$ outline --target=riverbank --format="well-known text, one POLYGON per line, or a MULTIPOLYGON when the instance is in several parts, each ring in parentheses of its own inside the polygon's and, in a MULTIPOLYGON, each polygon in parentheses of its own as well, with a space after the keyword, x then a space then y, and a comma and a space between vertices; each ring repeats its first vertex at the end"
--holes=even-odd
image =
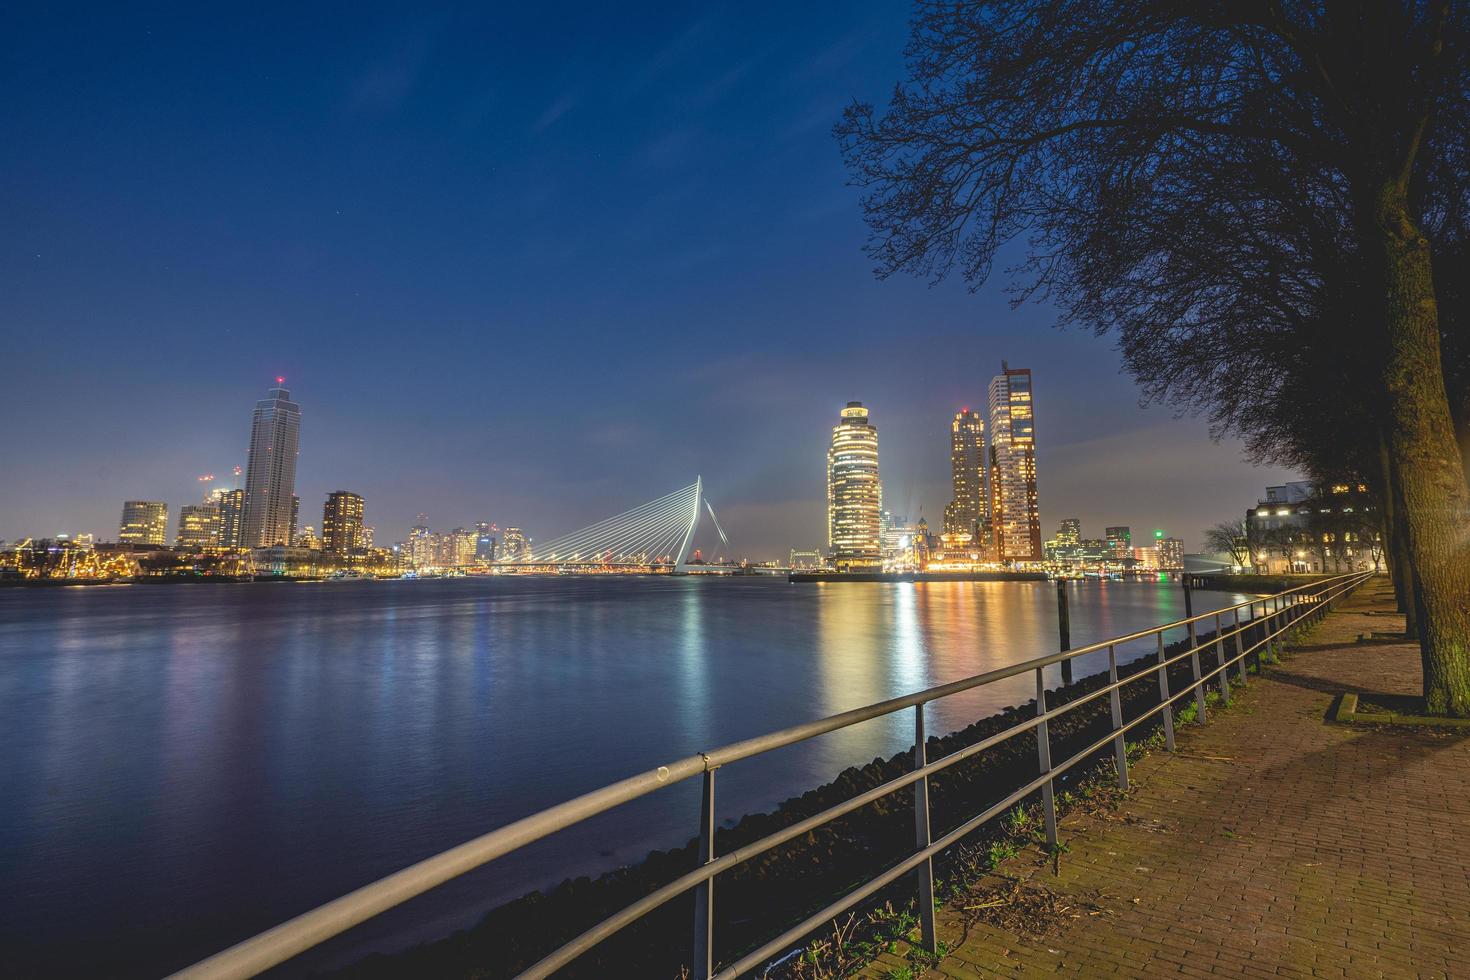
POLYGON ((1028 572, 969 570, 963 571, 884 572, 853 572, 849 573, 830 571, 790 572, 787 580, 794 583, 817 582, 952 582, 969 581, 992 582, 1035 582, 1048 580, 1044 572, 1028 572))
POLYGON ((1232 591, 1260 595, 1278 593, 1332 577, 1327 574, 1268 575, 1212 573, 1208 574, 1192 574, 1188 577, 1192 588, 1202 590, 1232 591))
MULTIPOLYGON (((1381 577, 1362 587, 1237 693, 1236 707, 1210 716, 1208 725, 1181 727, 1177 753, 1155 753, 1132 768, 1132 790, 1114 813, 1063 820, 1058 831, 1070 849, 1056 870, 1032 847, 1002 864, 988 883, 1005 882, 1043 909, 1086 910, 1081 917, 1057 913, 1021 919, 1007 914, 1007 895, 958 894, 939 912, 938 934, 950 952, 934 968, 945 977, 968 980, 991 976, 997 962, 1016 975, 1261 977, 1460 976, 1470 941, 1470 804, 1470 738, 1438 731, 1335 724, 1325 719, 1340 693, 1358 689, 1411 700, 1421 689, 1420 651, 1414 642, 1360 642, 1365 631, 1403 628, 1390 585, 1381 577)), ((913 969, 902 940, 857 976, 879 980, 913 969)))
MULTIPOLYGON (((472 928, 398 954, 371 956, 333 975, 358 980, 419 976, 494 978, 516 974, 605 917, 679 876, 696 865, 694 840, 680 848, 653 852, 640 864, 622 867, 595 878, 580 877, 493 908, 472 928)), ((728 962, 900 858, 912 846, 913 814, 911 795, 901 791, 720 875, 716 960, 728 962)), ((639 976, 676 977, 687 960, 687 938, 693 913, 692 896, 687 895, 660 908, 588 952, 560 975, 571 977, 639 976)), ((930 807, 935 837, 1036 777, 1036 739, 1024 732, 930 779, 930 807)), ((833 781, 783 802, 772 812, 749 814, 716 832, 717 854, 734 850, 899 776, 911 768, 912 748, 842 772, 833 781)), ((1108 699, 1096 698, 1049 723, 1054 757, 1064 757, 1096 742, 1112 729, 1108 699)), ((1035 701, 1004 710, 926 744, 931 759, 946 755, 1035 717, 1035 701)), ((1142 680, 1123 689, 1123 715, 1130 721, 1158 704, 1158 685, 1142 680)), ((1107 682, 1101 672, 1047 694, 1052 707, 1085 697, 1107 682)), ((1080 767, 1058 779, 1058 791, 1077 784, 1110 758, 1111 747, 1098 751, 1092 766, 1080 767)), ((1156 656, 1147 655, 1118 667, 1122 677, 1155 670, 1156 656)), ((1170 668, 1171 689, 1178 691, 1190 684, 1189 666, 1181 663, 1170 668)), ((876 899, 910 900, 909 886, 901 882, 876 899)), ((966 843, 984 842, 1001 829, 993 824, 976 832, 966 843)), ((1136 727, 1133 739, 1147 739, 1159 725, 1158 721, 1136 727)), ((1206 672, 1218 665, 1213 651, 1205 649, 1200 658, 1206 672)), ((952 854, 936 859, 937 874, 946 875, 952 854)), ((1165 649, 1171 655, 1183 647, 1176 642, 1165 649)))

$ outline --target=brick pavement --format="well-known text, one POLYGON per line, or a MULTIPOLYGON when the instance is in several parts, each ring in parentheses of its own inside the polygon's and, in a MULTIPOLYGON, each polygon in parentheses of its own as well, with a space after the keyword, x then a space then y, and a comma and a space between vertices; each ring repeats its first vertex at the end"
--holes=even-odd
MULTIPOLYGON (((1182 726, 1176 754, 1155 751, 1133 767, 1133 790, 1119 814, 1070 817, 1060 825, 1067 852, 1056 877, 1038 852, 1025 852, 999 869, 1053 891, 1070 910, 1028 939, 980 922, 964 928, 960 912, 949 906, 940 914, 940 937, 956 949, 925 976, 959 978, 1024 975, 1242 977, 1470 977, 1470 736, 1346 727, 1325 720, 1336 695, 1345 690, 1384 694, 1415 693, 1419 685, 1418 649, 1409 643, 1356 643, 1359 634, 1403 630, 1386 583, 1375 579, 1348 599, 1280 663, 1269 667, 1205 726, 1182 726)), ((906 976, 907 960, 890 952, 867 969, 867 977, 906 976)))

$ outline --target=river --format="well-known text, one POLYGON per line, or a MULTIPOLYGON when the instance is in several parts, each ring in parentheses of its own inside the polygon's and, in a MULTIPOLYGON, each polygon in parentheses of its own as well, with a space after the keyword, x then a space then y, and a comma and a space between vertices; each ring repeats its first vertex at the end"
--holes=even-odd
MULTIPOLYGON (((1051 652, 1057 643, 1055 588, 1047 583, 789 583, 771 578, 498 577, 394 582, 0 589, 0 949, 18 975, 159 976, 422 857, 617 778, 711 747, 1051 652)), ((570 875, 596 872, 690 838, 698 822, 698 781, 692 779, 475 873, 303 958, 287 974, 454 931, 497 902, 570 875)), ((718 815, 723 823, 829 780, 840 771, 911 744, 910 713, 819 738, 721 771, 718 815)), ((1183 617, 1183 596, 1177 584, 1112 582, 1069 585, 1074 646, 1183 617)), ((1020 677, 934 705, 927 725, 936 734, 1031 697, 1030 677, 1020 677)), ((1197 593, 1197 611, 1240 600, 1227 594, 1197 593)))

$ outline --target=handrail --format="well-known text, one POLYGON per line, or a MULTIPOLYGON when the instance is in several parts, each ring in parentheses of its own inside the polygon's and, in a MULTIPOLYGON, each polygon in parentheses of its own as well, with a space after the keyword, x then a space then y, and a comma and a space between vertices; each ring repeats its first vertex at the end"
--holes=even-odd
MULTIPOLYGON (((1163 715, 1167 747, 1173 751, 1173 702, 1192 694, 1197 698, 1199 724, 1205 721, 1205 685, 1217 679, 1228 700, 1230 667, 1237 666, 1243 681, 1247 656, 1280 646, 1280 638, 1305 617, 1323 615, 1330 606, 1374 573, 1358 572, 1326 578, 1155 627, 1036 658, 691 755, 626 778, 511 823, 357 889, 173 974, 174 980, 228 980, 251 977, 443 883, 545 837, 669 785, 703 774, 706 812, 701 818, 701 853, 709 856, 700 866, 608 917, 519 975, 523 978, 544 978, 617 931, 679 895, 697 888, 708 913, 713 879, 724 870, 908 786, 926 799, 929 776, 1027 731, 1037 731, 1041 774, 931 843, 924 807, 918 849, 890 868, 717 974, 723 980, 757 965, 836 914, 917 868, 928 871, 933 856, 1039 789, 1043 791, 1048 839, 1055 844, 1055 813, 1051 790, 1056 779, 1112 743, 1117 744, 1119 782, 1126 786, 1127 764, 1122 739, 1141 722, 1163 715), (1029 672, 1036 674, 1037 710, 1034 716, 933 761, 922 758, 923 739, 917 740, 915 769, 716 859, 712 837, 713 778, 719 767, 909 708, 916 708, 916 736, 922 736, 924 704, 1029 672), (1048 721, 1107 694, 1113 699, 1113 728, 1104 738, 1056 765, 1050 764, 1048 721), (1053 708, 1047 708, 1043 669, 1103 649, 1109 650, 1110 682, 1053 708), (1120 691, 1129 683, 1157 675, 1161 701, 1125 724, 1119 706, 1120 691), (1119 678, 1116 660, 1117 647, 1150 637, 1158 640, 1157 662, 1119 678), (1189 657, 1194 675, 1190 686, 1169 694, 1167 670, 1189 657), (1163 635, 1179 628, 1189 629, 1188 649, 1165 658, 1163 635), (1218 666, 1202 674, 1197 654, 1215 646, 1218 666), (1213 619, 1214 638, 1200 644, 1196 625, 1213 619), (1240 638, 1260 626, 1261 637, 1248 646, 1240 638), (1234 615, 1234 629, 1226 633, 1221 616, 1234 615), (1225 641, 1229 640, 1233 654, 1225 659, 1225 641)), ((710 929, 695 925, 696 976, 714 977, 710 929)), ((920 909, 925 937, 933 937, 933 909, 920 909)))

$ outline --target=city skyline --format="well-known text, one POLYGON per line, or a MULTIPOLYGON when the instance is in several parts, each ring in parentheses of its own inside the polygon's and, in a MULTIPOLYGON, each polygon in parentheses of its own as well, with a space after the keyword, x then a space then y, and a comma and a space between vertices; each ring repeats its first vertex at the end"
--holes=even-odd
MULTIPOLYGON (((206 487, 204 502, 172 505, 165 501, 127 501, 123 523, 127 523, 127 508, 140 506, 161 507, 162 522, 149 543, 176 543, 183 539, 196 544, 207 509, 218 524, 218 543, 225 548, 247 546, 244 528, 246 491, 244 487, 208 487, 216 479, 212 473, 195 478, 193 486, 203 483, 206 487), (187 520, 193 526, 186 530, 183 526, 187 520)), ((284 440, 294 447, 299 436, 300 406, 290 400, 290 391, 284 387, 285 378, 278 376, 266 399, 258 401, 252 419, 250 446, 260 445, 263 450, 271 450, 271 439, 284 440)), ((948 462, 951 476, 950 490, 957 493, 969 455, 985 454, 986 444, 985 425, 980 416, 965 406, 951 418, 948 462)), ((258 468, 262 485, 269 487, 273 472, 278 499, 275 507, 280 512, 288 512, 293 541, 303 527, 311 527, 310 518, 299 518, 301 496, 293 492, 296 453, 289 453, 289 474, 283 468, 287 459, 272 451, 264 451, 258 468)), ((1004 374, 991 378, 990 391, 992 427, 997 419, 1001 403, 1006 406, 1005 417, 1010 415, 1008 395, 996 404, 997 387, 1007 392, 1006 380, 1010 376, 1025 377, 1028 394, 1024 411, 1029 427, 1031 410, 1029 396, 1030 369, 1006 369, 1004 374)), ((80 533, 100 534, 99 540, 109 540, 112 536, 106 530, 98 531, 69 526, 46 532, 21 532, 9 539, 80 533)), ((807 539, 803 529, 787 545, 779 542, 763 551, 747 554, 748 558, 767 559, 793 547, 800 548, 807 539)), ((934 484, 933 474, 927 474, 927 479, 904 482, 900 491, 883 503, 883 509, 893 511, 892 499, 912 501, 915 495, 909 488, 914 482, 934 484)), ((360 512, 362 496, 348 491, 322 491, 326 510, 332 509, 334 499, 343 494, 356 499, 356 507, 360 512)), ((406 528, 402 534, 387 534, 383 542, 401 541, 407 550, 412 548, 415 528, 406 528)), ((978 478, 982 488, 994 480, 994 452, 978 478)), ((455 519, 435 522, 446 528, 455 525, 489 526, 492 522, 455 519)), ((1031 474, 1030 499, 1035 500, 1035 459, 1029 455, 1025 464, 1031 474)), ((1031 532, 1037 543, 1035 555, 1040 555, 1041 519, 1031 522, 1031 532)), ((981 502, 981 520, 988 521, 993 499, 988 496, 981 502)), ((249 482, 249 469, 235 466, 235 483, 249 482)), ((550 536, 566 528, 538 528, 527 537, 550 536)), ((923 503, 909 506, 915 517, 928 517, 923 503)), ((1157 524, 1156 514, 1146 514, 1141 524, 1157 524)), ((822 515, 824 523, 830 524, 830 480, 827 512, 822 515)), ((321 540, 326 541, 327 514, 324 510, 321 540)), ((423 525, 428 516, 421 512, 415 520, 417 525, 423 525)), ((952 499, 940 512, 947 515, 955 504, 952 499)), ((1108 519, 1114 514, 1105 507, 1098 512, 1108 519)), ((932 526, 936 532, 944 527, 941 520, 932 526)), ((149 521, 156 523, 159 515, 154 512, 149 521)), ((866 414, 860 403, 849 403, 849 407, 856 405, 866 414)), ((118 540, 128 540, 119 530, 118 540)), ((384 524, 391 529, 395 524, 391 520, 384 524)), ((880 493, 888 492, 880 481, 880 493)), ((422 526, 423 533, 428 534, 428 526, 422 526)), ((1190 542, 1191 551, 1199 546, 1190 542)), ((1036 451, 1032 439, 1030 452, 1036 451)), ((1009 429, 1008 421, 1000 428, 1009 429)), ((732 509, 739 512, 738 502, 732 509)), ((247 448, 247 462, 251 454, 247 448)))
POLYGON ((106 10, 79 21, 39 7, 18 13, 1 76, 28 97, 8 109, 14 143, 26 150, 0 194, 17 236, 0 261, 6 361, 20 365, 9 392, 25 423, 0 432, 0 454, 20 461, 0 487, 0 538, 82 529, 111 534, 121 499, 196 500, 195 476, 245 464, 240 409, 278 374, 308 408, 296 489, 310 524, 327 492, 346 486, 368 498, 381 541, 401 540, 421 510, 443 528, 509 520, 534 535, 576 528, 704 473, 738 546, 774 556, 821 537, 824 474, 810 455, 835 406, 860 398, 883 420, 886 505, 938 528, 951 493, 946 428, 959 407, 984 405, 984 383, 1001 355, 1045 373, 1042 526, 1075 513, 1092 522, 1178 526, 1190 541, 1257 491, 1299 474, 1241 463, 1238 444, 1209 445, 1204 421, 1141 408, 1110 341, 1049 328, 1055 312, 1037 304, 1012 310, 999 283, 972 295, 962 284, 873 279, 857 197, 828 130, 852 97, 882 98, 900 69, 907 10, 874 1, 831 10, 572 11, 572 36, 524 12, 294 21, 298 43, 264 28, 287 10, 232 10, 205 41, 194 21, 106 10), (94 142, 82 156, 57 117, 86 124, 94 142), (208 71, 199 69, 199 44, 213 51, 208 71))

